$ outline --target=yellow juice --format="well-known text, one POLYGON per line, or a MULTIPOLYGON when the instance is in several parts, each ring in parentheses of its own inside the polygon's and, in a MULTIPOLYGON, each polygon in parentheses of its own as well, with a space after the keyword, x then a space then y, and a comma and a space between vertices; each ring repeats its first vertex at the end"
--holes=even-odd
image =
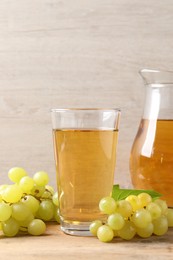
POLYGON ((63 221, 70 222, 89 222, 99 218, 100 214, 98 206, 100 199, 111 194, 114 178, 114 174, 116 158, 116 148, 118 132, 114 130, 82 130, 76 129, 72 130, 67 129, 61 130, 57 129, 53 131, 57 177, 57 183, 59 195, 60 209, 60 214, 63 221))
POLYGON ((141 189, 153 189, 159 192, 163 195, 162 199, 166 200, 169 206, 173 207, 173 120, 150 120, 142 119, 137 135, 132 148, 130 162, 130 168, 133 185, 137 188, 141 189))

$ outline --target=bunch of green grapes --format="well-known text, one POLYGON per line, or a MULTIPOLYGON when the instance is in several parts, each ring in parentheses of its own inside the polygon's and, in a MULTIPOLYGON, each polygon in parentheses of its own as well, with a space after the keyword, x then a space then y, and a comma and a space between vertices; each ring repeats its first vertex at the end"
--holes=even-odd
POLYGON ((32 235, 40 235, 44 233, 46 229, 46 224, 44 222, 54 220, 59 223, 58 206, 58 194, 54 190, 52 186, 48 185, 49 179, 48 175, 45 171, 40 171, 34 174, 32 178, 28 176, 27 172, 23 168, 15 167, 8 172, 8 177, 13 183, 9 185, 0 185, 0 228, 5 236, 12 237, 20 233, 28 233, 32 235))
POLYGON ((106 197, 100 200, 99 207, 101 212, 107 215, 106 223, 102 223, 102 221, 98 220, 92 222, 90 226, 90 231, 93 235, 98 237, 99 240, 103 242, 107 242, 111 241, 114 237, 119 237, 126 240, 130 240, 136 235, 143 238, 148 238, 153 234, 159 236, 163 235, 167 232, 169 227, 173 227, 173 209, 168 208, 167 203, 161 199, 157 199, 153 201, 150 195, 146 193, 141 193, 138 195, 129 195, 125 200, 116 201, 111 197, 106 197))

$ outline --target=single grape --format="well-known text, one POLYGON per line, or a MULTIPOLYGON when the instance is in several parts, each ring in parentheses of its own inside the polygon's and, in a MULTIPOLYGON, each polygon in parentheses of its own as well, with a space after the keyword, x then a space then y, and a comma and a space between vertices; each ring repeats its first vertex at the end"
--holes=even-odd
POLYGON ((35 215, 39 208, 39 206, 40 202, 35 197, 31 195, 28 195, 24 196, 21 200, 23 204, 27 206, 34 215, 35 215))
POLYGON ((30 212, 28 216, 27 215, 27 219, 26 217, 25 219, 21 221, 17 221, 20 227, 20 230, 27 231, 27 228, 30 223, 34 218, 34 215, 30 212))
POLYGON ((18 202, 21 198, 23 193, 21 189, 18 185, 14 184, 15 185, 9 185, 6 187, 1 195, 3 200, 10 203, 14 203, 18 202))
POLYGON ((3 202, 1 202, 0 205, 0 221, 4 221, 8 220, 11 216, 12 212, 12 210, 11 206, 3 202))
POLYGON ((0 193, 2 199, 2 194, 8 185, 9 184, 3 184, 5 185, 0 185, 0 193))
POLYGON ((133 209, 133 211, 135 211, 142 208, 142 205, 140 199, 139 200, 138 196, 134 195, 129 195, 125 200, 129 202, 131 205, 133 209))
POLYGON ((58 192, 55 192, 52 198, 53 203, 57 206, 59 206, 58 192))
POLYGON ((114 230, 118 230, 122 229, 125 223, 124 219, 121 214, 117 213, 112 213, 114 214, 109 215, 107 222, 110 227, 114 230))
POLYGON ((156 204, 160 206, 162 213, 162 214, 166 214, 168 209, 168 207, 166 201, 159 199, 158 199, 154 201, 156 204))
POLYGON ((50 192, 52 196, 53 196, 53 195, 55 192, 53 187, 49 185, 45 185, 45 189, 50 192))
POLYGON ((41 235, 45 232, 46 228, 46 226, 44 222, 42 220, 38 219, 33 219, 28 226, 28 233, 35 236, 41 235))
POLYGON ((97 236, 97 232, 99 227, 103 225, 102 222, 103 221, 97 220, 96 220, 92 222, 89 227, 90 232, 95 236, 97 236))
POLYGON ((136 227, 143 228, 148 227, 146 226, 152 222, 151 214, 145 209, 140 209, 135 212, 134 213, 131 219, 132 220, 136 227))
POLYGON ((137 231, 137 233, 140 237, 145 238, 146 238, 150 237, 153 233, 154 228, 152 223, 150 223, 144 228, 139 228, 138 226, 137 231))
POLYGON ((97 231, 97 236, 100 241, 105 242, 109 242, 113 239, 114 235, 114 233, 112 229, 110 229, 112 228, 106 225, 103 225, 99 227, 97 231))
POLYGON ((124 200, 121 200, 117 202, 117 205, 116 212, 121 214, 123 217, 127 219, 128 218, 132 215, 133 211, 133 209, 131 205, 128 201, 124 200))
POLYGON ((41 198, 41 197, 43 194, 45 190, 45 186, 39 186, 35 184, 34 185, 34 186, 31 191, 31 195, 32 195, 37 198, 41 198))
POLYGON ((39 186, 46 186, 44 185, 48 184, 49 180, 49 177, 47 173, 43 171, 38 171, 40 172, 35 173, 33 177, 34 182, 39 186))
POLYGON ((146 206, 146 210, 148 210, 150 212, 152 219, 156 219, 161 216, 162 210, 161 212, 161 207, 157 204, 153 202, 151 202, 146 206))
POLYGON ((19 185, 23 191, 25 193, 29 193, 32 189, 34 186, 34 181, 31 177, 27 176, 25 176, 21 178, 19 184, 19 185))
POLYGON ((44 199, 52 199, 52 195, 53 196, 55 192, 53 187, 49 185, 45 185, 45 190, 42 195, 41 198, 44 199))
POLYGON ((13 167, 15 168, 11 168, 8 173, 8 176, 11 181, 15 183, 19 183, 20 179, 25 176, 27 176, 27 172, 22 168, 18 167, 13 167))
POLYGON ((130 221, 126 220, 124 225, 122 229, 118 231, 116 232, 118 232, 118 236, 122 238, 122 239, 129 240, 130 240, 135 236, 136 232, 136 228, 134 224, 130 221))
POLYGON ((111 197, 104 197, 106 198, 102 198, 100 201, 99 206, 100 211, 101 211, 106 214, 111 214, 115 212, 116 208, 116 201, 111 197))
POLYGON ((39 212, 38 210, 34 216, 35 218, 40 219, 41 219, 40 214, 39 216, 39 212))
POLYGON ((52 202, 53 201, 45 200, 41 202, 39 206, 38 213, 38 214, 42 220, 47 221, 51 220, 52 218, 53 220, 54 214, 54 206, 52 202))
POLYGON ((5 236, 12 237, 16 235, 18 233, 19 229, 19 225, 15 219, 11 218, 10 219, 6 220, 8 221, 2 222, 2 230, 5 236))
POLYGON ((47 190, 45 188, 45 190, 42 195, 41 198, 41 199, 45 199, 43 200, 47 199, 51 199, 52 198, 52 194, 47 190))
POLYGON ((168 227, 173 227, 173 209, 168 208, 167 215, 166 214, 168 222, 168 227))
POLYGON ((141 207, 146 207, 151 201, 152 203, 152 197, 147 193, 143 192, 141 193, 137 196, 140 201, 140 204, 143 206, 141 207))
POLYGON ((168 221, 166 216, 162 215, 160 215, 162 216, 158 218, 154 220, 153 219, 153 224, 154 228, 153 232, 154 234, 159 236, 163 235, 167 232, 168 228, 168 221))
POLYGON ((28 207, 24 204, 21 202, 17 202, 19 203, 14 203, 12 206, 12 216, 15 220, 20 221, 22 221, 26 219, 30 213, 30 211, 28 207))

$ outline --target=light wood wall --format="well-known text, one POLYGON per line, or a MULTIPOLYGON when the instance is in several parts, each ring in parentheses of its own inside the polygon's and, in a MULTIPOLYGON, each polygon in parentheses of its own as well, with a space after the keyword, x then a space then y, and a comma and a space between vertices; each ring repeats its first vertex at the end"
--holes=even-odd
POLYGON ((145 89, 137 71, 144 67, 166 69, 173 70, 173 0, 165 0, 86 0, 0 0, 0 7, 0 149, 0 183, 7 182, 7 175, 8 169, 14 166, 22 166, 31 174, 42 169, 49 172, 51 176, 51 185, 55 184, 55 171, 53 153, 50 113, 50 108, 55 107, 120 107, 122 111, 115 182, 125 186, 131 186, 129 171, 129 155, 132 144, 142 113, 145 89))

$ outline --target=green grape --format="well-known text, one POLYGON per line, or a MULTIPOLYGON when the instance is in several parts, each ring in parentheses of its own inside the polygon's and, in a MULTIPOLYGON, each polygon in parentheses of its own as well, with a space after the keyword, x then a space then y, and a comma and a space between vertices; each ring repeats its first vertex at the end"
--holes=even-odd
POLYGON ((39 216, 39 212, 38 210, 34 216, 35 218, 40 219, 41 219, 40 214, 39 216))
POLYGON ((114 214, 109 215, 107 222, 108 225, 114 230, 118 230, 122 229, 125 223, 124 219, 121 214, 117 213, 112 213, 114 214))
POLYGON ((32 220, 28 226, 28 233, 35 236, 42 235, 46 230, 46 226, 44 222, 42 220, 38 219, 33 219, 35 220, 32 220))
POLYGON ((53 203, 57 206, 59 206, 58 192, 55 192, 52 198, 53 203))
POLYGON ((8 221, 2 222, 2 230, 5 236, 12 237, 16 235, 18 233, 19 229, 19 225, 15 219, 11 218, 10 219, 6 220, 8 221))
POLYGON ((100 241, 105 242, 109 242, 113 239, 114 235, 114 233, 112 229, 110 229, 112 228, 106 225, 103 225, 99 227, 97 231, 97 236, 100 241))
POLYGON ((146 226, 152 222, 151 214, 145 209, 140 209, 135 212, 134 213, 131 219, 132 220, 136 227, 143 228, 148 227, 146 226))
POLYGON ((153 219, 153 224, 154 228, 153 232, 154 234, 159 236, 163 235, 167 232, 168 228, 168 221, 166 216, 162 215, 160 215, 162 216, 158 218, 154 220, 153 219))
POLYGON ((12 210, 11 206, 3 202, 1 202, 0 205, 0 221, 4 221, 8 220, 11 216, 12 212, 12 210))
POLYGON ((30 211, 28 207, 21 202, 17 202, 19 203, 14 203, 12 206, 12 216, 15 220, 19 221, 22 221, 26 219, 30 213, 30 211))
POLYGON ((127 219, 128 218, 132 215, 133 211, 133 209, 131 205, 128 201, 124 200, 121 200, 117 202, 117 205, 116 212, 121 214, 123 217, 127 219))
POLYGON ((34 186, 31 191, 31 195, 32 195, 37 198, 40 198, 43 194, 45 190, 45 187, 43 186, 39 186, 35 184, 34 185, 34 186))
POLYGON ((27 206, 34 215, 35 215, 39 208, 39 206, 40 202, 35 197, 31 195, 28 195, 24 196, 21 200, 23 204, 27 206))
POLYGON ((118 231, 116 232, 118 232, 118 236, 122 238, 122 239, 129 240, 130 240, 135 236, 136 232, 136 228, 134 224, 131 221, 127 220, 126 220, 124 225, 122 229, 118 231))
POLYGON ((0 230, 2 230, 2 223, 0 221, 0 230))
POLYGON ((22 192, 21 188, 17 185, 15 184, 13 185, 9 185, 6 187, 1 195, 3 200, 10 203, 14 203, 18 202, 21 198, 23 193, 22 192))
POLYGON ((2 199, 1 193, 0 195, 0 202, 4 201, 2 199))
POLYGON ((27 231, 27 228, 30 223, 34 218, 34 215, 30 212, 28 216, 23 220, 21 221, 17 221, 20 227, 20 230, 27 231))
POLYGON ((162 213, 162 214, 166 214, 168 209, 168 207, 166 201, 159 199, 158 199, 154 201, 156 204, 160 206, 162 213))
POLYGON ((38 214, 42 220, 47 221, 51 220, 54 216, 54 206, 52 202, 53 201, 45 200, 41 202, 39 206, 38 213, 38 214))
POLYGON ((45 189, 45 190, 42 195, 41 198, 42 199, 52 199, 52 195, 49 190, 45 189))
POLYGON ((159 205, 153 202, 149 203, 146 207, 146 210, 150 212, 152 219, 156 219, 161 216, 161 212, 162 213, 161 209, 159 205))
POLYGON ((139 200, 138 196, 134 195, 129 195, 125 200, 129 202, 131 205, 133 209, 133 211, 135 211, 142 208, 142 205, 140 199, 139 200))
POLYGON ((13 167, 15 168, 11 168, 8 173, 8 176, 11 181, 15 183, 18 183, 22 177, 27 176, 27 172, 22 168, 18 167, 13 167))
POLYGON ((101 211, 106 214, 111 214, 115 212, 116 208, 116 204, 115 200, 111 197, 104 197, 106 198, 102 198, 100 201, 99 206, 100 211, 101 211))
POLYGON ((152 223, 150 223, 144 228, 139 228, 138 226, 137 231, 137 233, 140 237, 145 238, 147 238, 151 236, 153 232, 154 228, 152 223))
POLYGON ((151 201, 152 203, 152 197, 147 193, 141 192, 143 193, 141 193, 137 196, 140 201, 140 203, 142 207, 146 207, 151 201))
POLYGON ((28 176, 25 176, 21 178, 19 184, 19 185, 23 191, 23 192, 28 193, 31 191, 34 186, 34 182, 33 179, 28 176))
POLYGON ((50 192, 52 196, 53 196, 53 195, 55 192, 53 187, 49 185, 45 185, 45 189, 50 192))
POLYGON ((8 185, 6 184, 2 185, 0 185, 0 193, 2 199, 2 194, 8 185))
POLYGON ((168 208, 167 215, 166 214, 168 222, 168 227, 173 227, 173 209, 168 208))
POLYGON ((60 218, 59 214, 59 210, 55 205, 54 210, 54 218, 57 222, 58 223, 60 224, 60 218))
POLYGON ((38 171, 40 172, 35 173, 33 177, 34 182, 39 186, 46 186, 44 185, 48 184, 49 180, 48 174, 47 173, 43 171, 38 171))
POLYGON ((92 235, 93 234, 95 236, 97 236, 97 232, 99 227, 103 225, 102 222, 103 221, 97 220, 96 220, 92 222, 91 223, 89 227, 89 229, 92 235))

